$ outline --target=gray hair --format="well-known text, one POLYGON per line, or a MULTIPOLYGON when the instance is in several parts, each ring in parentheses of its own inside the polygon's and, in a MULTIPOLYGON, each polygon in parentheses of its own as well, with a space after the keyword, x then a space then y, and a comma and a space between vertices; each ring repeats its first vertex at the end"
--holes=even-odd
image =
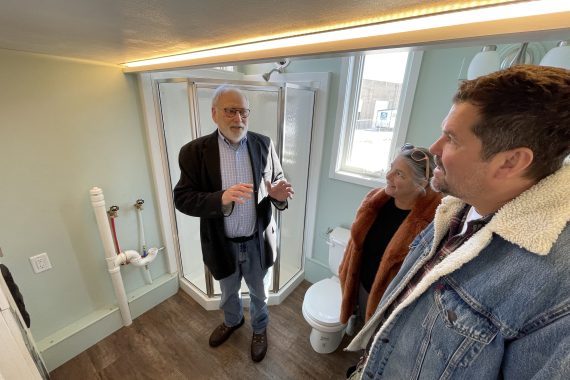
POLYGON ((238 93, 243 96, 246 100, 246 101, 249 105, 249 101, 246 96, 240 89, 239 87, 230 85, 228 84, 223 84, 216 88, 212 98, 211 106, 214 107, 216 106, 220 97, 224 94, 228 92, 234 92, 238 93))
POLYGON ((409 148, 405 145, 401 151, 395 157, 402 157, 406 162, 412 171, 412 181, 420 187, 425 189, 425 185, 429 183, 436 165, 435 164, 434 158, 427 148, 419 147, 414 147, 410 145, 413 148, 409 148), (411 155, 416 151, 422 152, 428 159, 419 160, 415 160, 411 155), (426 178, 425 174, 426 170, 426 165, 429 165, 429 178, 426 178))

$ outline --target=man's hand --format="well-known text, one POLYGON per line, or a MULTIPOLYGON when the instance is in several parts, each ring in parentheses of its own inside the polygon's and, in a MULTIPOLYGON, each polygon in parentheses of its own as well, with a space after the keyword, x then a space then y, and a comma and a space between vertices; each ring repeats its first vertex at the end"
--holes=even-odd
POLYGON ((240 183, 235 185, 234 185, 223 192, 222 197, 222 205, 228 205, 234 202, 238 204, 244 204, 248 200, 252 198, 253 188, 253 184, 240 183))
POLYGON ((272 198, 280 202, 284 202, 288 199, 292 199, 294 192, 291 184, 285 180, 281 180, 273 185, 268 181, 265 182, 268 194, 272 198))

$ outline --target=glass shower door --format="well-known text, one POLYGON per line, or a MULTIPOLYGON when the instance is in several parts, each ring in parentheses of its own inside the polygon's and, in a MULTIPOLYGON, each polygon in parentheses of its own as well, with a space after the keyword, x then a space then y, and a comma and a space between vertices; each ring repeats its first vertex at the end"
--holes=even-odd
POLYGON ((290 84, 286 84, 284 88, 284 110, 282 154, 282 165, 287 179, 293 186, 295 193, 293 199, 289 201, 289 208, 280 214, 280 253, 279 260, 276 265, 275 271, 279 273, 277 287, 280 289, 298 273, 300 272, 303 266, 303 239, 304 235, 310 152, 313 121, 313 114, 315 98, 315 89, 290 84))
MULTIPOLYGON (((288 209, 282 212, 274 212, 278 227, 278 258, 270 272, 273 277, 271 290, 276 293, 288 282, 292 280, 303 268, 303 241, 310 151, 315 93, 314 89, 290 84, 270 84, 251 82, 228 81, 233 85, 238 86, 249 100, 251 112, 248 122, 249 130, 269 136, 273 141, 280 157, 286 178, 292 183, 295 191, 294 199, 290 200, 288 209)), ((180 177, 178 158, 180 148, 191 140, 214 132, 217 128, 211 117, 211 101, 214 91, 221 82, 216 80, 199 80, 177 79, 157 80, 157 88, 164 135, 164 151, 170 177, 169 185, 172 190, 180 177)), ((191 217, 180 212, 173 207, 172 214, 175 222, 180 253, 181 275, 203 294, 212 297, 220 294, 219 282, 215 281, 203 263, 201 249, 199 227, 199 218, 191 217)), ((247 293, 247 287, 243 282, 242 291, 247 293)))
MULTIPOLYGON (((197 131, 192 128, 192 123, 190 119, 192 114, 188 83, 187 79, 161 81, 157 83, 165 145, 163 151, 165 151, 170 175, 170 189, 173 190, 180 177, 180 169, 178 163, 178 155, 182 146, 197 137, 197 131)), ((206 280, 206 274, 202 259, 199 228, 199 219, 184 214, 173 208, 178 234, 179 251, 184 253, 180 256, 181 275, 205 294, 207 293, 206 280)))

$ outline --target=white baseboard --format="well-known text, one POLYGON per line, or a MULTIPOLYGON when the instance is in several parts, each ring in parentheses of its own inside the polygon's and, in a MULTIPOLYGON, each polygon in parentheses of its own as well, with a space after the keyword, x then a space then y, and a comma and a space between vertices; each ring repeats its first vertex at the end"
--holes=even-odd
MULTIPOLYGON (((114 305, 109 305, 95 311, 38 342, 37 346, 49 372, 53 370, 79 354, 114 332, 123 327, 122 320, 118 307, 114 305)), ((132 318, 134 319, 175 294, 178 290, 178 273, 164 275, 153 280, 152 285, 146 285, 132 292, 127 295, 132 318)))
MULTIPOLYGON (((180 281, 180 288, 183 290, 206 310, 219 310, 220 296, 216 296, 208 298, 206 294, 183 277, 180 281)), ((277 293, 270 293, 267 302, 268 305, 277 305, 283 302, 287 297, 304 279, 305 274, 303 270, 301 270, 277 293)), ((242 298, 242 306, 248 309, 250 300, 249 295, 243 293, 242 298)))

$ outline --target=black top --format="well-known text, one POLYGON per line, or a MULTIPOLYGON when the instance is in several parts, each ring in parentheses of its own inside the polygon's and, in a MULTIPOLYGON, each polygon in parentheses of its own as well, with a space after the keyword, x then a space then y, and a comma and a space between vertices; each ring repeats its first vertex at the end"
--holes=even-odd
POLYGON ((19 290, 19 289, 13 278, 11 273, 8 268, 4 265, 0 263, 0 271, 6 283, 13 298, 16 303, 21 315, 24 320, 27 327, 30 328, 30 317, 27 311, 25 306, 23 297, 19 290))
POLYGON ((394 198, 390 198, 386 204, 381 208, 364 241, 363 246, 363 256, 360 274, 360 281, 367 292, 370 292, 373 283, 380 264, 381 259, 388 244, 397 230, 411 210, 400 210, 395 204, 394 198))

